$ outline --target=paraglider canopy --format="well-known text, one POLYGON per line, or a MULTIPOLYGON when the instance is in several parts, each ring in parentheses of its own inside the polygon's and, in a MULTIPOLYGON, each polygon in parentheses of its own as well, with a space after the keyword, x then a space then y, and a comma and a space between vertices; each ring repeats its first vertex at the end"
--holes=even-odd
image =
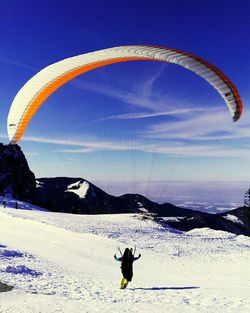
POLYGON ((155 46, 137 45, 122 46, 100 50, 93 52, 65 59, 46 67, 35 75, 23 86, 14 99, 8 115, 8 131, 9 139, 12 144, 17 144, 32 118, 36 113, 38 109, 52 93, 64 84, 81 74, 103 66, 115 63, 136 60, 150 60, 174 63, 190 70, 206 80, 211 86, 215 88, 222 97, 227 105, 232 115, 233 121, 237 121, 240 117, 242 113, 242 102, 239 94, 236 88, 233 84, 221 71, 211 64, 199 57, 192 54, 175 49, 155 46))

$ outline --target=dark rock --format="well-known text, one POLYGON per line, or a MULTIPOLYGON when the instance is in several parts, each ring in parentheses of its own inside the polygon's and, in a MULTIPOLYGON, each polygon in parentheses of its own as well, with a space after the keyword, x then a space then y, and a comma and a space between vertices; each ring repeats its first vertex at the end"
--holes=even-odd
MULTIPOLYGON (((241 207, 236 209, 228 211, 223 213, 217 214, 218 218, 220 216, 225 219, 228 215, 234 217, 234 216, 238 218, 240 223, 241 221, 242 223, 241 225, 243 230, 242 233, 246 235, 250 236, 250 208, 248 207, 241 207)), ((233 224, 238 224, 237 221, 233 224)))
POLYGON ((0 292, 6 292, 10 291, 14 289, 14 287, 3 283, 1 281, 0 283, 0 292))
POLYGON ((0 143, 0 194, 4 196, 7 193, 12 194, 14 198, 28 202, 34 202, 36 195, 36 183, 34 174, 30 170, 27 162, 25 157, 23 153, 18 145, 4 145, 0 143))

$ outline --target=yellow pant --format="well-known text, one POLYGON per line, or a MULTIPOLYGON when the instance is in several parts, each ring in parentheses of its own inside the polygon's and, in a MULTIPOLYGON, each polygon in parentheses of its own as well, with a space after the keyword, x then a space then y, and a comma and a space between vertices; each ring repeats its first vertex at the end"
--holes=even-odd
POLYGON ((128 283, 128 282, 123 276, 120 282, 120 289, 125 289, 127 287, 128 283))

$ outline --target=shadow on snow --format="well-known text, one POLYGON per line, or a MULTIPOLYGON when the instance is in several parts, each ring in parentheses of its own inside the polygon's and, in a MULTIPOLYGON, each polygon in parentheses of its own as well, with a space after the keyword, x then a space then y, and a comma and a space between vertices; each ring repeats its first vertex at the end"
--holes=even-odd
POLYGON ((148 287, 142 288, 144 287, 133 288, 136 290, 157 290, 155 291, 164 290, 185 290, 194 289, 198 289, 201 287, 197 286, 189 286, 185 287, 148 287))

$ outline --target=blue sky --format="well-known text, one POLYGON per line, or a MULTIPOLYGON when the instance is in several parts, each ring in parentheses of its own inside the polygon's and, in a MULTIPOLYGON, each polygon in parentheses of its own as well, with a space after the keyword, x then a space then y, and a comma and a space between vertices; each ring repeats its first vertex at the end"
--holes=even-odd
POLYGON ((249 57, 250 41, 249 1, 108 1, 44 1, 40 4, 33 1, 12 1, 0 2, 0 38, 1 42, 0 61, 0 128, 1 141, 7 143, 6 121, 10 105, 18 90, 37 72, 47 65, 68 57, 110 47, 131 44, 149 44, 175 48, 198 55, 222 70, 235 84, 243 100, 244 110, 241 120, 234 124, 223 100, 211 86, 193 73, 176 65, 145 61, 116 64, 101 68, 80 76, 58 90, 45 102, 31 122, 23 138, 19 143, 27 157, 30 167, 38 177, 51 176, 65 176, 82 177, 96 183, 111 192, 115 184, 117 193, 138 191, 139 183, 143 183, 144 192, 149 193, 152 184, 175 180, 250 181, 250 145, 250 118, 249 101, 250 61, 249 57))

